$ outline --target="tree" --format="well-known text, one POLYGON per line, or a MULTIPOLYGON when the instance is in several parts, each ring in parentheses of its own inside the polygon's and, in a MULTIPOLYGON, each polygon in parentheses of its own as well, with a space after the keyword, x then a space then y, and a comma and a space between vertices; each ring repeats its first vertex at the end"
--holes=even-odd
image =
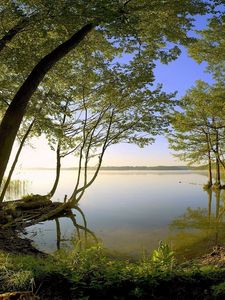
POLYGON ((178 157, 178 158, 191 164, 207 163, 208 167, 208 182, 207 186, 210 187, 212 186, 212 153, 209 141, 209 133, 205 129, 198 126, 193 125, 193 118, 188 116, 183 113, 175 113, 172 118, 171 122, 173 129, 168 136, 170 148, 176 152, 174 155, 178 157))
MULTIPOLYGON (((139 74, 126 74, 118 68, 110 68, 104 67, 101 74, 96 69, 96 81, 92 80, 85 76, 80 78, 80 84, 76 81, 76 90, 68 94, 67 110, 66 123, 63 117, 63 133, 60 141, 62 146, 60 155, 73 152, 78 158, 78 164, 77 168, 74 172, 74 189, 72 193, 65 202, 50 210, 43 214, 38 218, 28 222, 29 225, 38 222, 51 218, 68 209, 77 205, 85 192, 97 177, 106 151, 113 144, 120 142, 126 142, 135 143, 141 147, 154 141, 154 137, 158 134, 162 133, 168 126, 168 116, 173 103, 172 99, 175 94, 166 94, 162 92, 160 87, 150 91, 148 86, 143 82, 138 81, 139 74), (105 83, 100 86, 97 79, 100 76, 105 79, 105 83), (68 140, 70 140, 71 149, 63 144, 68 140), (93 173, 89 173, 89 166, 92 166, 93 173), (123 89, 125 85, 129 90, 123 89)), ((55 143, 58 151, 57 139, 55 143)), ((52 121, 58 123, 58 119, 52 121)))
MULTIPOLYGON (((146 68, 154 59, 161 58, 166 61, 176 58, 179 52, 177 46, 168 51, 163 49, 169 41, 186 44, 189 40, 186 33, 192 26, 192 20, 191 16, 197 13, 205 13, 208 5, 203 1, 194 1, 188 0, 182 1, 151 1, 143 0, 141 4, 136 0, 123 2, 119 1, 108 2, 104 0, 83 2, 78 1, 71 5, 69 0, 64 2, 58 1, 39 1, 19 1, 18 7, 26 18, 29 13, 34 11, 40 16, 47 9, 51 16, 47 18, 40 18, 37 26, 33 24, 35 30, 14 36, 14 47, 18 44, 27 49, 26 41, 30 47, 29 55, 33 55, 34 63, 28 64, 24 50, 19 51, 19 61, 25 61, 25 78, 19 77, 20 86, 5 113, 0 126, 0 185, 2 180, 15 139, 31 98, 46 75, 55 65, 59 61, 80 44, 95 28, 98 38, 95 42, 96 46, 95 51, 105 51, 104 45, 109 44, 115 53, 121 52, 130 53, 134 56, 132 69, 140 73, 142 67, 146 68), (41 38, 47 32, 47 37, 41 38), (77 20, 75 25, 72 20, 77 20), (35 35, 40 37, 35 40, 35 35), (53 39, 47 39, 53 35, 53 39), (39 45, 35 44, 41 41, 39 45)), ((5 67, 15 65, 15 51, 11 52, 7 50, 2 58, 6 57, 5 67)), ((7 2, 2 3, 1 12, 8 8, 7 2)))
MULTIPOLYGON (((198 39, 194 43, 190 45, 189 50, 190 55, 195 59, 198 63, 207 62, 207 70, 212 73, 216 80, 216 81, 220 80, 224 84, 225 74, 225 66, 224 68, 225 55, 224 51, 225 45, 225 21, 224 23, 225 17, 224 8, 220 6, 218 10, 216 15, 208 20, 208 27, 205 29, 197 31, 198 35, 198 39)), ((223 1, 218 4, 224 5, 223 1)))
POLYGON ((191 163, 204 163, 207 159, 209 178, 208 187, 212 186, 212 165, 213 157, 216 162, 216 185, 221 188, 220 173, 220 165, 224 166, 223 154, 224 150, 224 137, 225 121, 223 113, 224 105, 224 88, 219 83, 212 86, 202 81, 198 81, 195 87, 189 90, 180 102, 181 107, 181 111, 175 113, 172 117, 172 125, 174 130, 169 138, 170 146, 173 150, 178 151, 178 155, 181 159, 189 161, 191 163))

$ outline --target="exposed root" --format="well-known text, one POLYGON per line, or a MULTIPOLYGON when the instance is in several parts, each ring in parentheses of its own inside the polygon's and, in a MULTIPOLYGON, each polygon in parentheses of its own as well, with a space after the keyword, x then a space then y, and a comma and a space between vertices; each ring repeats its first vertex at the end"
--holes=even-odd
POLYGON ((3 202, 1 206, 0 215, 0 219, 1 227, 6 229, 7 228, 24 228, 52 218, 54 218, 58 215, 62 216, 67 210, 68 212, 68 207, 67 203, 55 202, 49 201, 48 197, 44 196, 34 195, 32 197, 13 201, 3 202))

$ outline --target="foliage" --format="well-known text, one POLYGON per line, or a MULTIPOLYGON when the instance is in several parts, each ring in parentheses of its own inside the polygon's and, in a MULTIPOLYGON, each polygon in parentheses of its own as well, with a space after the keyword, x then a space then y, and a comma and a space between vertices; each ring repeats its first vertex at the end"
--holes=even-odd
POLYGON ((216 300, 217 299, 224 299, 225 293, 225 282, 223 282, 217 285, 212 286, 213 293, 212 293, 216 300))
MULTIPOLYGON (((70 283, 72 294, 78 299, 94 299, 98 295, 99 299, 139 299, 149 299, 149 295, 154 299, 169 299, 167 298, 178 299, 182 294, 182 299, 192 299, 190 298, 207 299, 202 297, 213 297, 213 295, 221 293, 223 286, 218 284, 223 283, 225 271, 224 269, 214 267, 197 265, 190 263, 185 266, 175 264, 172 270, 168 265, 168 256, 171 260, 171 251, 166 244, 161 243, 159 249, 154 252, 152 258, 147 259, 137 262, 131 262, 114 257, 105 249, 98 245, 85 250, 80 249, 64 250, 56 253, 52 256, 41 257, 37 256, 24 256, 1 253, 0 258, 0 271, 1 291, 5 291, 19 289, 39 289, 40 294, 44 292, 41 287, 42 278, 48 275, 53 280, 47 283, 50 285, 54 285, 53 281, 56 274, 60 274, 70 283), (162 262, 159 261, 162 256, 162 262), (167 259, 165 265, 165 256, 167 259)), ((52 296, 46 295, 46 299, 52 296)))
POLYGON ((152 254, 152 261, 154 266, 157 267, 164 269, 168 269, 172 268, 175 262, 174 253, 170 248, 168 244, 164 243, 162 242, 164 241, 160 241, 160 243, 158 249, 154 250, 152 254))
POLYGON ((208 25, 205 29, 197 31, 198 38, 189 48, 189 53, 198 63, 207 62, 207 70, 211 72, 215 78, 221 80, 221 82, 224 82, 225 70, 224 64, 225 56, 224 52, 225 42, 225 25, 224 21, 225 19, 224 6, 223 8, 224 1, 221 1, 221 5, 217 9, 217 15, 212 18, 208 20, 208 25))
POLYGON ((189 162, 191 164, 208 163, 208 168, 209 180, 208 187, 212 186, 212 167, 215 161, 216 169, 216 185, 221 186, 220 179, 220 166, 225 167, 223 155, 225 150, 224 135, 225 128, 224 109, 224 85, 217 81, 214 85, 210 85, 200 80, 197 81, 195 86, 188 90, 183 98, 179 100, 180 106, 171 116, 171 121, 172 129, 168 137, 170 148, 175 150, 175 156, 178 156, 182 160, 189 162))
MULTIPOLYGON (((180 53, 179 44, 187 44, 194 39, 188 36, 189 31, 193 26, 193 16, 197 14, 205 14, 211 9, 209 3, 202 1, 153 1, 143 0, 141 4, 138 0, 126 1, 79 1, 73 2, 69 0, 63 1, 42 1, 23 0, 15 2, 2 1, 0 8, 0 12, 2 20, 0 28, 1 58, 1 91, 0 96, 4 103, 2 109, 1 138, 4 143, 1 148, 2 156, 0 169, 1 173, 1 183, 17 132, 19 137, 23 136, 31 122, 35 121, 31 136, 53 131, 58 139, 62 142, 62 127, 58 121, 62 114, 62 109, 64 101, 70 91, 67 76, 73 81, 73 93, 81 95, 79 80, 85 78, 90 84, 93 78, 100 85, 102 81, 102 76, 96 79, 97 75, 101 75, 99 63, 108 64, 108 69, 116 74, 117 91, 112 90, 112 83, 107 88, 106 98, 110 94, 113 104, 117 104, 118 97, 128 93, 131 98, 152 97, 152 93, 147 91, 154 81, 153 71, 156 59, 166 63, 175 59, 180 53), (82 37, 82 42, 77 41, 66 51, 65 41, 71 41, 70 37, 79 32, 82 28, 91 28, 82 37), (61 55, 56 57, 52 56, 52 49, 56 49, 59 44, 62 51, 61 55), (9 126, 7 117, 14 111, 18 118, 13 118, 14 123, 9 126), (128 63, 119 63, 121 55, 127 55, 128 63), (45 57, 49 65, 46 70, 41 63, 45 57), (39 72, 31 73, 35 66, 40 68, 39 72), (83 60, 88 57, 88 62, 85 70, 83 60), (26 86, 27 80, 32 78, 31 84, 26 86), (50 121, 58 119, 55 123, 50 121), (77 51, 72 51, 73 47, 77 51), (13 32, 13 36, 9 36, 13 32)), ((120 114, 125 122, 134 116, 134 119, 140 118, 139 132, 148 130, 152 125, 152 132, 156 135, 155 119, 148 118, 147 113, 141 119, 140 112, 143 116, 145 104, 141 112, 139 104, 139 112, 127 114, 120 114)), ((136 142, 142 147, 149 140, 144 137, 138 137, 134 134, 125 141, 136 142)), ((152 110, 151 116, 156 116, 162 111, 158 102, 152 110)), ((98 97, 92 103, 92 108, 98 105, 98 97)))

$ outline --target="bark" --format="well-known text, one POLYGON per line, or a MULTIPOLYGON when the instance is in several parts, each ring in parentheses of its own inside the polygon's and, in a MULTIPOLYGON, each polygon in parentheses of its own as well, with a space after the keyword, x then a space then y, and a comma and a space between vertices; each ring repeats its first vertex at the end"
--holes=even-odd
POLYGON ((39 200, 23 202, 18 203, 18 205, 15 201, 16 208, 19 209, 19 208, 23 210, 28 210, 39 209, 41 207, 47 207, 53 203, 50 200, 46 199, 41 199, 39 200))
POLYGON ((212 185, 212 168, 211 155, 208 159, 208 186, 211 187, 212 185))
POLYGON ((21 123, 26 111, 30 99, 36 90, 39 84, 43 79, 47 72, 61 59, 78 45, 92 29, 94 29, 95 25, 91 23, 85 25, 70 38, 66 41, 57 47, 51 52, 40 60, 40 61, 34 68, 30 74, 24 82, 10 104, 3 118, 2 122, 0 126, 0 187, 4 175, 13 145, 15 139, 21 123))
POLYGON ((57 205, 56 208, 55 208, 48 212, 43 214, 39 217, 36 219, 31 220, 31 221, 26 224, 26 227, 28 227, 41 222, 51 219, 62 213, 62 212, 67 210, 71 208, 67 202, 65 203, 60 204, 62 205, 57 205))
POLYGON ((211 154, 210 143, 209 139, 209 135, 207 132, 206 136, 207 140, 207 144, 208 158, 208 187, 211 187, 212 185, 212 167, 211 154))
POLYGON ((49 193, 48 195, 50 199, 53 195, 54 195, 58 185, 60 176, 61 166, 61 161, 60 150, 61 152, 60 142, 57 147, 56 156, 56 162, 57 160, 56 167, 56 175, 54 183, 52 189, 49 193))
MULTIPOLYGON (((59 137, 59 139, 56 152, 56 175, 54 183, 52 189, 49 193, 48 195, 50 199, 53 195, 54 195, 58 185, 60 176, 61 166, 61 140, 59 137)), ((65 126, 66 118, 66 112, 69 102, 68 100, 67 102, 64 109, 64 114, 61 126, 63 128, 64 124, 65 126)))
POLYGON ((219 138, 218 131, 216 131, 216 186, 220 187, 221 185, 220 170, 220 164, 219 149, 219 138))
MULTIPOLYGON (((92 141, 94 133, 105 112, 103 110, 103 114, 99 116, 99 117, 94 127, 92 128, 92 132, 87 147, 87 151, 85 159, 84 181, 83 187, 79 188, 78 189, 79 181, 75 188, 72 195, 68 201, 68 204, 69 202, 71 206, 76 206, 82 197, 85 191, 95 180, 96 179, 101 167, 103 159, 104 154, 108 146, 109 139, 114 113, 114 111, 112 111, 110 116, 109 123, 106 134, 104 143, 102 147, 101 152, 99 156, 99 159, 97 167, 93 176, 90 180, 91 181, 87 182, 87 172, 89 156, 89 152, 92 145, 92 141)), ((80 153, 81 155, 81 160, 82 158, 82 153, 80 153)))

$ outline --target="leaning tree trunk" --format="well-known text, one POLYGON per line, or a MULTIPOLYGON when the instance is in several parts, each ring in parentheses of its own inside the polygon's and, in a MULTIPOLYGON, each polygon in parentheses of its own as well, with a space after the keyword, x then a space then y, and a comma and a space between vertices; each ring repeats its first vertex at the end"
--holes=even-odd
POLYGON ((40 83, 48 71, 61 59, 78 45, 85 37, 95 26, 95 25, 91 23, 85 25, 78 31, 69 39, 57 47, 51 52, 40 60, 40 61, 34 68, 30 74, 24 82, 10 104, 4 116, 0 126, 0 187, 2 182, 2 181, 7 165, 13 145, 15 139, 21 123, 24 116, 26 112, 26 109, 31 98, 40 83))

